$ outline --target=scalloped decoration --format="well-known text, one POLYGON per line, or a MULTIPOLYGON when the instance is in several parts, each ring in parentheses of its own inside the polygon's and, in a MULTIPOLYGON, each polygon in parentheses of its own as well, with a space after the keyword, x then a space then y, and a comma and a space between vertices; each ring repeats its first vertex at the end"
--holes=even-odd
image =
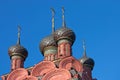
POLYGON ((61 60, 59 64, 59 68, 61 68, 69 70, 72 68, 73 68, 77 71, 79 72, 82 71, 82 64, 77 60, 71 56, 72 57, 68 57, 61 60))
POLYGON ((27 70, 26 70, 23 68, 19 68, 11 72, 8 76, 7 80, 23 80, 20 78, 23 78, 27 76, 28 76, 28 74, 27 70))
POLYGON ((28 76, 24 79, 22 80, 38 80, 37 77, 32 76, 28 76))
POLYGON ((57 68, 47 73, 42 79, 43 80, 67 80, 71 79, 71 75, 69 71, 65 69, 57 69, 57 68))
POLYGON ((40 64, 35 65, 35 68, 34 66, 31 72, 31 75, 33 76, 37 76, 35 77, 39 76, 43 76, 44 75, 51 70, 57 67, 55 65, 53 62, 49 61, 43 61, 39 63, 40 64))

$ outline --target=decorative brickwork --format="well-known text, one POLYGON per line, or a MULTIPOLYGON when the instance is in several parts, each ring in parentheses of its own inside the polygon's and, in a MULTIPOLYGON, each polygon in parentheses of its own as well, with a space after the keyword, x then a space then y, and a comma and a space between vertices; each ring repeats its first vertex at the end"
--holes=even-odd
POLYGON ((62 59, 60 63, 59 64, 59 68, 63 68, 69 70, 72 68, 73 68, 77 71, 79 72, 82 71, 83 67, 82 69, 82 64, 77 60, 71 56, 72 57, 69 57, 62 59))
POLYGON ((14 70, 18 68, 23 68, 24 66, 24 60, 20 58, 15 58, 11 60, 12 62, 11 66, 11 70, 14 70))
POLYGON ((33 67, 32 72, 31 70, 31 75, 34 76, 38 77, 39 76, 44 76, 46 73, 55 68, 55 64, 53 62, 47 61, 43 61, 33 67))
POLYGON ((28 73, 26 69, 22 68, 18 68, 18 69, 12 71, 8 76, 7 80, 21 80, 21 78, 23 78, 29 75, 28 74, 28 73))
POLYGON ((47 73, 42 79, 43 80, 66 80, 71 79, 71 75, 68 70, 64 69, 53 69, 53 70, 47 73))

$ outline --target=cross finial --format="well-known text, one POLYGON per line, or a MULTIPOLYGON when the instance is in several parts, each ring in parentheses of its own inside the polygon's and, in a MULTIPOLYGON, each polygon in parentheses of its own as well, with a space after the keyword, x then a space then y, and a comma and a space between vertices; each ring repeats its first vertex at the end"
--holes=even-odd
POLYGON ((86 56, 86 49, 85 40, 83 40, 83 46, 84 52, 83 56, 87 57, 86 56))
POLYGON ((20 36, 21 28, 19 24, 18 27, 18 39, 17 44, 20 45, 20 36))
POLYGON ((63 19, 62 26, 65 27, 66 27, 65 18, 64 13, 65 11, 63 6, 62 8, 62 21, 63 19))
POLYGON ((52 33, 54 33, 55 29, 55 27, 54 24, 55 26, 54 19, 55 12, 53 8, 51 8, 52 14, 52 33))

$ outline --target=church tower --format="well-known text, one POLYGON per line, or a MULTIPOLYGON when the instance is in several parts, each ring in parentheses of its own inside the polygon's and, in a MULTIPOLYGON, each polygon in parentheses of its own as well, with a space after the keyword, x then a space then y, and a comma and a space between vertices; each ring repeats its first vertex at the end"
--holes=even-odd
POLYGON ((51 8, 52 14, 52 34, 51 34, 48 36, 44 38, 43 39, 40 43, 40 50, 41 52, 44 56, 44 60, 49 61, 54 61, 57 57, 57 45, 54 39, 54 33, 55 29, 54 24, 54 16, 55 12, 53 8, 51 8))
POLYGON ((8 51, 11 61, 11 71, 16 69, 19 68, 24 68, 24 62, 27 56, 28 56, 28 52, 24 47, 20 45, 20 26, 18 26, 18 40, 16 45, 15 46, 11 46, 8 51))
POLYGON ((72 55, 72 53, 71 49, 72 51, 71 47, 75 40, 75 34, 72 30, 67 27, 66 26, 65 20, 64 17, 64 8, 62 8, 62 21, 63 19, 62 23, 62 27, 60 29, 56 30, 54 35, 55 37, 56 43, 57 41, 58 49, 58 58, 64 58, 72 55))
POLYGON ((80 60, 80 64, 81 63, 83 67, 83 71, 82 76, 83 80, 86 79, 87 76, 89 80, 92 80, 92 72, 94 65, 94 60, 93 59, 88 57, 86 54, 86 50, 85 41, 83 41, 83 50, 84 48, 83 56, 80 60))
POLYGON ((83 46, 84 52, 83 50, 83 55, 79 60, 75 58, 72 54, 76 54, 72 52, 72 48, 73 44, 75 41, 76 37, 75 32, 71 29, 67 27, 65 20, 65 11, 63 7, 62 8, 62 26, 58 29, 55 30, 55 18, 54 20, 55 15, 55 11, 52 7, 51 9, 52 13, 52 33, 45 37, 40 41, 39 48, 41 52, 44 57, 44 59, 35 65, 31 67, 27 68, 24 68, 24 62, 28 55, 28 51, 20 44, 20 27, 18 27, 18 40, 16 45, 9 48, 8 52, 11 60, 11 69, 10 73, 6 74, 7 75, 2 75, 2 80, 98 80, 92 77, 92 72, 95 63, 94 60, 86 55, 86 50, 85 41, 83 41, 83 46))

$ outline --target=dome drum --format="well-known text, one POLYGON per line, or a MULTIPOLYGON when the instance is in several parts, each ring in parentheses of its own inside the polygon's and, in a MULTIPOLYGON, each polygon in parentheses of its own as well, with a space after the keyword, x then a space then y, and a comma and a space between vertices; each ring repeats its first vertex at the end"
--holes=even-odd
POLYGON ((45 56, 49 54, 56 54, 57 52, 57 47, 51 46, 47 47, 44 49, 44 56, 45 56))
POLYGON ((25 59, 25 56, 21 55, 21 53, 13 53, 10 57, 11 59, 18 58, 25 59))
POLYGON ((64 38, 60 39, 59 38, 58 45, 62 43, 68 43, 72 45, 72 44, 68 39, 64 38))

